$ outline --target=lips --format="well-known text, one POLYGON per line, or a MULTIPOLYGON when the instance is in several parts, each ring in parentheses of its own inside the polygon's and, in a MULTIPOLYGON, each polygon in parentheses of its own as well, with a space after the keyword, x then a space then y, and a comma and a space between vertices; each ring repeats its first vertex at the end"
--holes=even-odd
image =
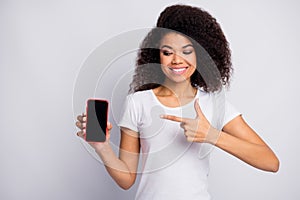
POLYGON ((169 68, 172 72, 173 73, 177 75, 181 75, 185 73, 187 71, 188 67, 180 67, 172 68, 174 67, 169 67, 169 68))

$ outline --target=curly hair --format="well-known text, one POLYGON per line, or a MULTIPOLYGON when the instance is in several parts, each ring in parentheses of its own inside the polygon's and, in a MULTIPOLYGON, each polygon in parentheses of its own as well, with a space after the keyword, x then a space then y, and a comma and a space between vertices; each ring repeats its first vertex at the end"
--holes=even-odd
POLYGON ((195 49, 197 60, 197 68, 191 77, 191 86, 201 88, 206 92, 214 92, 222 88, 223 85, 229 85, 229 80, 232 72, 231 55, 229 45, 219 24, 209 13, 200 8, 187 5, 174 5, 166 8, 161 13, 157 21, 156 27, 151 30, 144 39, 140 47, 137 58, 135 72, 132 83, 130 85, 130 92, 143 91, 141 90, 153 89, 163 84, 165 76, 162 71, 160 65, 159 47, 161 40, 167 33, 174 32, 178 33, 190 39, 195 49))

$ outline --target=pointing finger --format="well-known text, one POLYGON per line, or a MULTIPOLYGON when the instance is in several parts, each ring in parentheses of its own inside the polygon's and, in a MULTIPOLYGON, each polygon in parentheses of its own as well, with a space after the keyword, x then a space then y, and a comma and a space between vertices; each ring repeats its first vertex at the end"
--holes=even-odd
POLYGON ((185 119, 183 118, 172 115, 161 115, 160 117, 163 119, 165 119, 177 122, 181 122, 185 123, 185 119))

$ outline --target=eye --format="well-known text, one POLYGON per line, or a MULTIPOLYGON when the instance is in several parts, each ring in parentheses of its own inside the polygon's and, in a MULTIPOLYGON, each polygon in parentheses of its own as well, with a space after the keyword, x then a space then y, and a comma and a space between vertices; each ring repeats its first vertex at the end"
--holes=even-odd
POLYGON ((171 51, 163 50, 162 49, 162 54, 165 56, 169 56, 173 54, 171 51))
POLYGON ((194 50, 186 50, 182 52, 184 53, 182 54, 188 55, 194 52, 192 51, 194 50))

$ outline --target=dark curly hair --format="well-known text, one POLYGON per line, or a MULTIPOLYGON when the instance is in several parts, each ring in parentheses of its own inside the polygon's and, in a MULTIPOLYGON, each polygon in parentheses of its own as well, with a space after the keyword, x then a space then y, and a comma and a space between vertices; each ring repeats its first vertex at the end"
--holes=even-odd
POLYGON ((156 27, 151 30, 144 39, 140 47, 137 58, 135 72, 132 83, 130 85, 130 92, 142 91, 143 90, 153 89, 159 86, 163 83, 165 76, 162 71, 160 65, 160 50, 159 48, 161 40, 166 33, 174 32, 178 33, 188 38, 193 43, 197 58, 197 69, 191 76, 191 86, 201 88, 207 92, 214 92, 222 88, 222 85, 229 85, 229 80, 232 72, 231 59, 231 54, 228 43, 218 22, 207 12, 199 8, 186 5, 174 5, 166 8, 161 13, 157 21, 156 27))

